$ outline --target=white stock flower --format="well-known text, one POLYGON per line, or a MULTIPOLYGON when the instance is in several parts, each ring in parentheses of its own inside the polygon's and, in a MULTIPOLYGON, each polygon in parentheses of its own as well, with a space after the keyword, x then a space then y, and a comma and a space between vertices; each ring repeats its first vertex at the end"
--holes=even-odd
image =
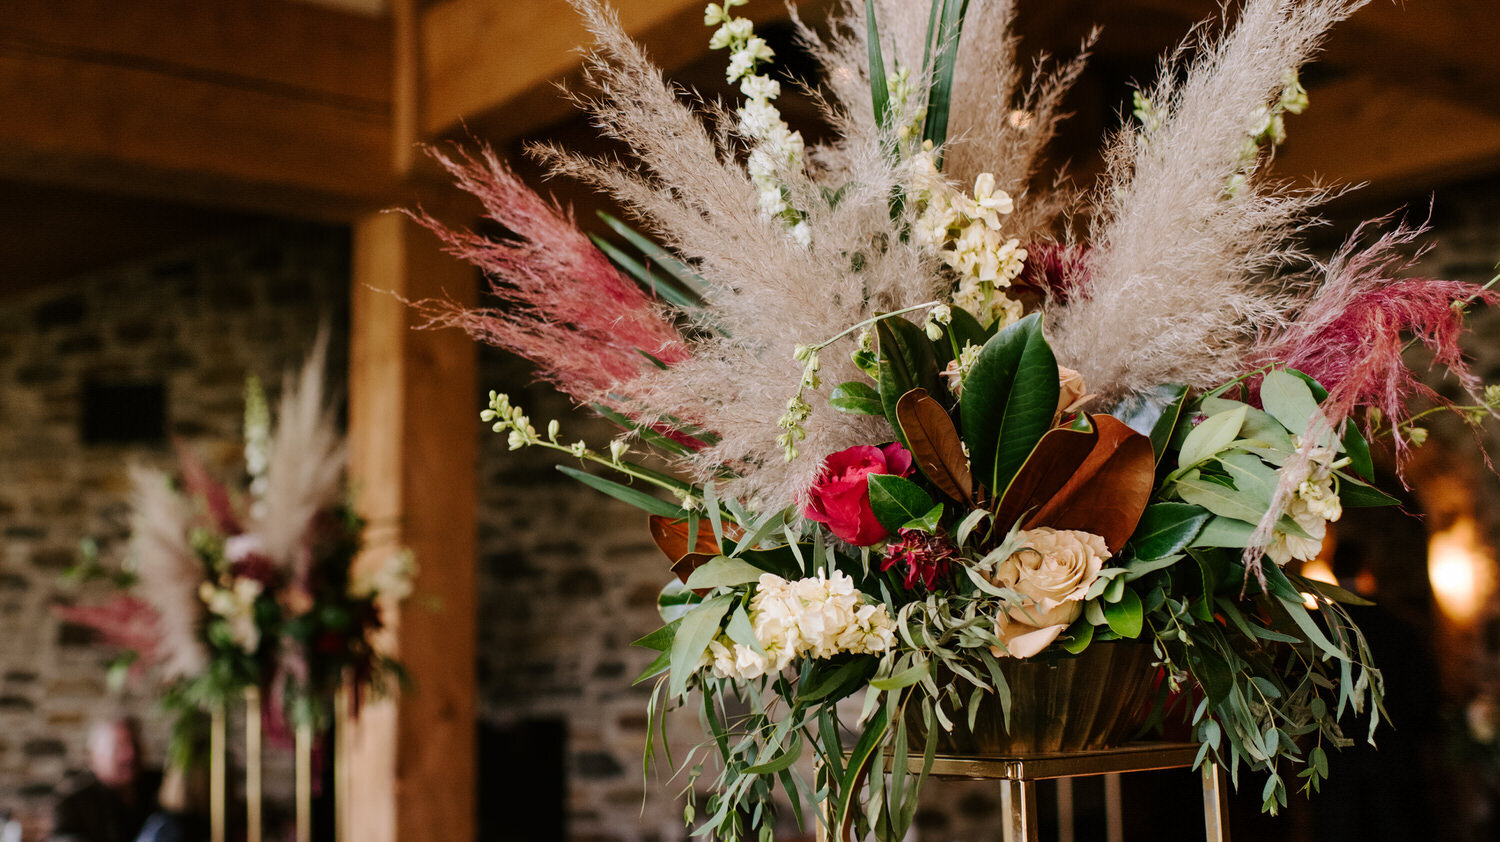
POLYGON ((767 76, 758 74, 745 77, 742 81, 740 86, 741 92, 748 100, 769 100, 779 98, 780 90, 779 82, 767 76))

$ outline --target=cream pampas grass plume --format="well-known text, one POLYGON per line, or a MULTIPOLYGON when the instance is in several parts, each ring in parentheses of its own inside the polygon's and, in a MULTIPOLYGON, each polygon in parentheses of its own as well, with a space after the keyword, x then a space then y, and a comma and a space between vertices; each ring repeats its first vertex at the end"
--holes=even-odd
POLYGON ((1362 6, 1367 0, 1249 0, 1236 20, 1216 42, 1201 34, 1165 63, 1159 80, 1146 96, 1152 112, 1145 125, 1123 130, 1106 150, 1108 173, 1096 192, 1090 239, 1093 245, 1090 294, 1051 314, 1048 334, 1061 362, 1081 372, 1106 404, 1168 382, 1208 389, 1240 374, 1250 345, 1261 332, 1282 328, 1295 298, 1294 280, 1267 281, 1268 276, 1310 264, 1293 239, 1312 208, 1328 197, 1323 190, 1298 191, 1260 178, 1242 152, 1256 120, 1286 84, 1287 74, 1311 58, 1331 26, 1362 6), (1196 55, 1182 67, 1182 55, 1196 55))
POLYGON ((153 652, 167 681, 200 673, 207 665, 207 653, 198 633, 205 610, 198 593, 204 572, 203 564, 189 542, 195 515, 190 500, 172 490, 170 478, 159 471, 136 467, 130 470, 132 508, 130 553, 139 581, 137 591, 150 605, 156 615, 157 642, 153 652))
POLYGON ((311 561, 308 537, 320 512, 337 505, 342 499, 346 449, 337 427, 334 409, 326 404, 325 372, 328 338, 326 331, 320 334, 315 346, 298 374, 287 373, 272 440, 261 510, 250 530, 260 537, 265 555, 276 565, 290 572, 294 581, 305 583, 311 561))

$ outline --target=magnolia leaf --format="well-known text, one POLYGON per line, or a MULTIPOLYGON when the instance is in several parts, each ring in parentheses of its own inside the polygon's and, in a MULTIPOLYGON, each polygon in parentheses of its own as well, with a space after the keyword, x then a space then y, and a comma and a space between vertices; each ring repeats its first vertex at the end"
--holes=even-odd
POLYGON ((1144 614, 1143 608, 1139 595, 1132 589, 1126 588, 1119 602, 1111 603, 1106 602, 1103 606, 1103 612, 1109 629, 1123 638, 1130 639, 1138 637, 1142 631, 1144 614))
POLYGON ((913 389, 898 399, 896 412, 899 424, 918 467, 938 489, 957 501, 972 502, 972 478, 967 458, 963 451, 963 445, 952 419, 943 405, 922 389, 913 389))
POLYGON ((741 558, 733 558, 718 556, 709 560, 694 570, 685 582, 686 586, 694 590, 722 587, 736 587, 756 582, 765 571, 741 558))
POLYGON ((835 387, 828 402, 836 409, 849 414, 880 416, 884 411, 879 392, 870 384, 859 381, 848 381, 835 387))
POLYGON ((724 596, 708 600, 695 608, 682 618, 672 644, 670 662, 669 697, 678 697, 684 693, 688 679, 696 672, 703 655, 709 644, 718 633, 720 624, 734 601, 734 597, 724 596))
POLYGON ((1200 507, 1181 503, 1164 502, 1148 505, 1144 511, 1130 542, 1135 558, 1145 560, 1163 558, 1182 551, 1190 544, 1210 517, 1211 513, 1200 507))
POLYGON ((976 348, 982 348, 995 332, 992 328, 987 328, 980 324, 976 318, 966 310, 953 305, 950 309, 951 318, 948 327, 949 334, 953 338, 955 346, 961 351, 967 345, 971 345, 976 348))
POLYGON ((1183 385, 1172 385, 1167 387, 1173 397, 1151 429, 1150 438, 1157 463, 1165 456, 1178 424, 1182 416, 1189 388, 1183 385))
POLYGON ((690 526, 686 519, 675 519, 653 514, 649 519, 650 533, 655 543, 672 564, 672 570, 684 583, 692 571, 720 552, 720 546, 709 530, 699 530, 692 547, 688 546, 690 526))
POLYGON ((1188 434, 1179 452, 1179 469, 1185 469, 1198 464, 1229 446, 1238 436, 1243 425, 1248 407, 1242 406, 1236 409, 1211 415, 1188 434))
POLYGON ((939 503, 920 518, 914 519, 905 524, 900 528, 907 529, 914 529, 931 533, 937 533, 944 510, 944 505, 939 503))
POLYGON ((876 323, 879 357, 879 389, 884 413, 902 445, 907 445, 897 414, 897 405, 900 398, 912 389, 921 388, 931 393, 940 388, 941 381, 931 343, 922 329, 900 317, 883 318, 876 323))
POLYGON ((1056 360, 1042 333, 1038 314, 1033 314, 995 334, 983 347, 965 383, 960 406, 963 435, 975 473, 998 498, 1039 441, 1049 430, 1056 409, 1060 390, 1056 360))
POLYGON ((1055 497, 1085 462, 1098 443, 1099 432, 1090 424, 1088 429, 1054 428, 1044 435, 1003 493, 995 510, 995 522, 1008 529, 1036 512, 1044 502, 1055 497))
POLYGON ((1087 456, 1057 492, 1044 499, 1035 500, 1035 511, 1023 518, 1023 528, 1050 527, 1055 529, 1087 531, 1102 536, 1112 553, 1119 553, 1136 528, 1150 498, 1155 476, 1155 456, 1149 439, 1109 415, 1089 416, 1096 427, 1096 441, 1087 456))
POLYGON ((929 494, 909 480, 890 474, 870 474, 867 479, 871 508, 876 518, 892 535, 910 521, 923 518, 936 504, 929 494))

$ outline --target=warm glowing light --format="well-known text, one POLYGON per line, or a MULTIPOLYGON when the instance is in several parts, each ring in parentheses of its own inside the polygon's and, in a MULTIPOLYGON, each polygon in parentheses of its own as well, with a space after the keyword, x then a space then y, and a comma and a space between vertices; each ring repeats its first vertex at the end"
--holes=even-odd
POLYGON ((1476 525, 1472 518, 1464 517, 1457 520, 1448 528, 1431 536, 1429 544, 1429 577, 1436 600, 1443 613, 1454 622, 1472 625, 1495 590, 1495 562, 1479 542, 1476 525))
POLYGON ((1335 585, 1339 584, 1335 575, 1327 561, 1321 555, 1304 563, 1299 572, 1303 577, 1335 585))

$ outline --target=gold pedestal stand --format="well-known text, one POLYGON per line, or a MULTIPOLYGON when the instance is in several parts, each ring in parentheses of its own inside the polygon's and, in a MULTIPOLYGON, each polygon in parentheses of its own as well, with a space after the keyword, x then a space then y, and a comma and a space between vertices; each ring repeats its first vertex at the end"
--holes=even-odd
MULTIPOLYGON (((937 778, 998 780, 1001 784, 1002 808, 1006 815, 1003 838, 1007 842, 1039 842, 1036 800, 1036 781, 1192 767, 1199 748, 1198 744, 1151 744, 1132 745, 1115 749, 1008 757, 979 757, 937 756, 929 773, 937 778)), ((1229 842, 1226 783, 1221 768, 1210 762, 1203 766, 1202 775, 1206 836, 1207 842, 1229 842)), ((920 772, 923 758, 911 758, 911 771, 920 772)), ((817 838, 822 842, 828 838, 826 826, 819 824, 817 838)))

